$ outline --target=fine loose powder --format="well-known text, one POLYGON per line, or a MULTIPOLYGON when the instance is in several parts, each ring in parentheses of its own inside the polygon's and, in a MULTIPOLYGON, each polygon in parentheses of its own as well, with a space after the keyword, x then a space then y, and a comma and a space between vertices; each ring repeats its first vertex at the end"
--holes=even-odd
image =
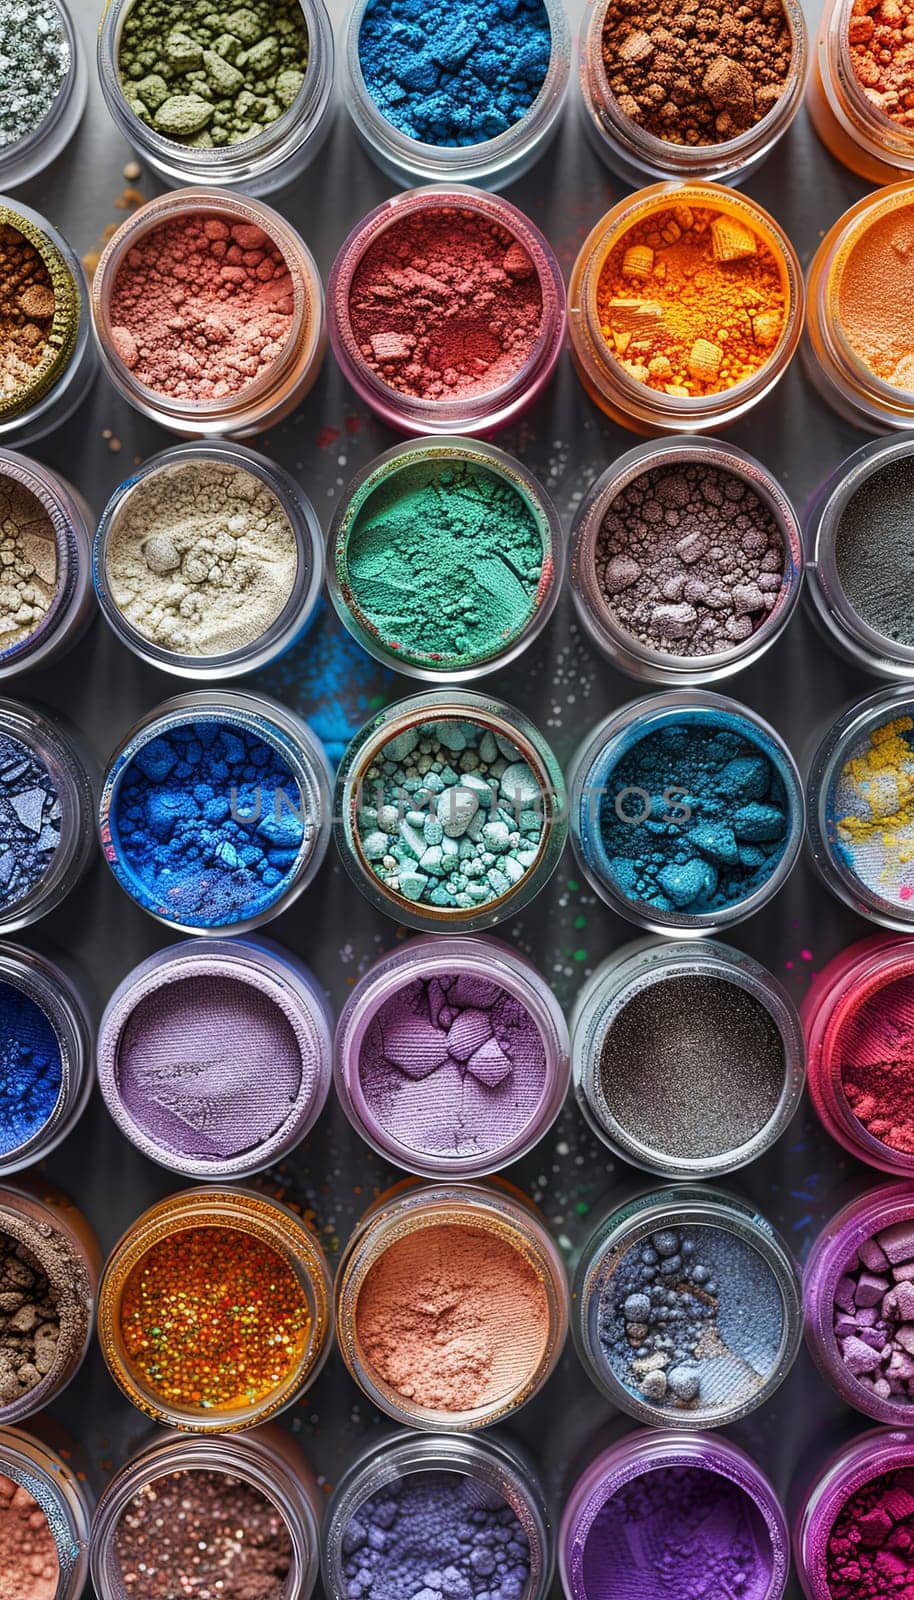
POLYGON ((891 1150, 914 1157, 914 975, 905 975, 879 985, 847 1011, 829 1048, 830 1060, 835 1064, 848 1105, 868 1133, 891 1150))
POLYGON ((911 0, 853 0, 848 23, 848 42, 851 65, 868 101, 899 126, 908 131, 914 126, 914 5, 911 0))
POLYGON ((0 980, 0 1157, 18 1149, 37 1134, 55 1110, 62 1086, 63 1070, 60 1040, 47 1014, 32 998, 16 985, 0 980))
POLYGON ((830 1531, 825 1549, 825 1559, 829 1600, 855 1600, 892 1594, 900 1597, 909 1592, 914 1579, 914 1468, 901 1468, 878 1476, 861 1486, 842 1506, 830 1531))
POLYGON ((876 378, 900 390, 914 391, 914 353, 911 330, 911 305, 914 298, 914 206, 899 201, 870 222, 858 228, 843 259, 836 290, 837 318, 852 352, 876 378))
POLYGON ((56 1543, 46 1513, 25 1487, 0 1474, 0 1594, 11 1600, 57 1600, 60 1567, 56 1543))
POLYGON ((762 236, 746 220, 712 208, 681 203, 651 213, 625 230, 609 250, 596 287, 597 314, 609 352, 628 376, 662 393, 685 398, 718 394, 753 377, 769 359, 784 333, 789 307, 789 292, 782 264, 762 236))
POLYGON ((114 1541, 120 1581, 127 1600, 250 1600, 287 1600, 287 1580, 292 1564, 292 1546, 287 1524, 272 1500, 252 1485, 227 1473, 198 1469, 175 1472, 154 1478, 134 1495, 119 1518, 114 1541))
POLYGON ((24 743, 0 732, 0 912, 10 909, 36 889, 47 872, 60 842, 61 826, 61 807, 56 787, 47 768, 24 743))
POLYGON ((840 516, 835 537, 834 553, 837 575, 847 601, 863 622, 884 638, 914 649, 914 619, 908 598, 914 590, 914 457, 907 456, 891 461, 865 478, 849 499, 840 516))
POLYGON ((476 1226, 433 1223, 391 1243, 366 1274, 356 1305, 356 1330, 362 1354, 376 1378, 390 1387, 402 1403, 425 1410, 454 1414, 509 1402, 532 1381, 546 1351, 549 1329, 549 1308, 543 1281, 515 1244, 504 1236, 476 1226))
POLYGON ((875 1399, 903 1407, 914 1404, 914 1221, 910 1218, 888 1226, 862 1242, 846 1263, 835 1287, 833 1327, 836 1343, 847 1373, 875 1399))
POLYGON ((6 474, 0 474, 0 656, 21 646, 41 625, 55 599, 58 576, 57 536, 49 512, 33 492, 6 474))
POLYGON ((71 51, 63 31, 61 14, 54 0, 0 0, 0 75, 4 88, 0 112, 0 150, 6 150, 36 132, 51 110, 71 67, 71 51))
POLYGON ((426 401, 475 397, 490 393, 513 379, 533 350, 542 326, 543 296, 538 274, 527 251, 509 230, 477 211, 454 206, 436 206, 413 210, 384 228, 366 249, 353 274, 348 303, 349 324, 364 361, 377 378, 396 391, 426 401))
POLYGON ((697 657, 729 651, 752 636, 773 612, 785 587, 785 544, 774 516, 755 491, 740 476, 697 462, 666 466, 642 474, 624 486, 609 504, 596 537, 594 552, 595 573, 602 598, 620 627, 649 649, 682 657, 697 657))
POLYGON ((298 572, 298 549, 288 517, 273 491, 255 474, 234 465, 201 459, 150 473, 135 484, 114 519, 106 550, 106 574, 113 601, 139 635, 166 650, 197 657, 217 657, 232 654, 254 643, 275 623, 290 599, 298 572))
POLYGON ((914 911, 914 717, 905 713, 879 726, 852 746, 828 795, 828 836, 839 859, 870 891, 888 904, 914 911))

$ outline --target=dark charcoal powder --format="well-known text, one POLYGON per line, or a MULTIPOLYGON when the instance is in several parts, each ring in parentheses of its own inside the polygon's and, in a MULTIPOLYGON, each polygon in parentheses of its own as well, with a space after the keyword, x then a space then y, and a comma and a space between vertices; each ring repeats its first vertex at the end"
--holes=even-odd
POLYGON ((862 621, 880 635, 904 646, 914 646, 914 616, 909 599, 914 587, 914 456, 896 459, 867 478, 850 498, 838 525, 835 543, 836 571, 848 602, 862 621))

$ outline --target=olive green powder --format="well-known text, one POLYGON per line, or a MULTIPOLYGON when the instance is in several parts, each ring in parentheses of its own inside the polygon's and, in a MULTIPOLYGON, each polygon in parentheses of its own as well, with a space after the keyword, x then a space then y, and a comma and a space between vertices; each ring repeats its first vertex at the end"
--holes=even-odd
POLYGON ((309 57, 308 29, 298 0, 249 0, 245 5, 216 10, 210 0, 135 0, 125 17, 119 45, 118 66, 124 98, 138 117, 166 139, 197 148, 237 145, 251 139, 280 117, 293 104, 303 85, 309 57))

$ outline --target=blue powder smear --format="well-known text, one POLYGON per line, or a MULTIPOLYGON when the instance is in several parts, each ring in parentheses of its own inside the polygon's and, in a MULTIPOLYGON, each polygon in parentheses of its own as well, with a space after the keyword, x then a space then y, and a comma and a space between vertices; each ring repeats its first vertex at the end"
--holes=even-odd
POLYGON ((48 1120, 57 1105, 62 1083, 62 1061, 59 1041, 48 1017, 38 1004, 14 985, 0 982, 0 1156, 6 1156, 35 1136, 48 1120))
POLYGON ((541 89, 549 67, 552 34, 543 0, 369 0, 359 32, 359 58, 367 90, 383 115, 404 135, 432 146, 472 146, 503 134, 527 113, 541 89))
POLYGON ((393 697, 397 680, 392 672, 375 661, 342 626, 331 606, 322 598, 307 638, 260 674, 257 686, 299 712, 322 742, 331 762, 337 765, 351 739, 372 714, 393 697))

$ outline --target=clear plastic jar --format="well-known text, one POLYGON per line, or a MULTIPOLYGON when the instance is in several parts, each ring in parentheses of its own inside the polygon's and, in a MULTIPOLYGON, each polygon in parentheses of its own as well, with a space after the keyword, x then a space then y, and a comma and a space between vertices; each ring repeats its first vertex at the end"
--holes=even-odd
MULTIPOLYGON (((729 928, 755 913, 780 890, 796 863, 804 835, 804 803, 802 782, 793 757, 775 730, 747 706, 708 691, 672 690, 630 702, 604 719, 583 742, 567 769, 571 840, 578 863, 594 890, 613 910, 649 932, 685 938, 696 938, 729 928), (636 878, 631 896, 624 891, 620 874, 628 864, 613 865, 602 830, 603 800, 614 788, 616 771, 643 740, 678 726, 730 732, 768 763, 770 783, 776 785, 785 819, 780 852, 769 875, 745 893, 717 906, 690 912, 688 901, 679 909, 664 889, 665 907, 638 896, 636 878)), ((666 785, 659 796, 636 783, 617 786, 613 810, 620 822, 630 824, 632 850, 655 851, 655 829, 645 833, 645 825, 656 819, 657 799, 664 801, 667 824, 686 826, 692 814, 691 804, 671 761, 666 785)), ((697 894, 699 908, 708 897, 706 888, 697 894)), ((673 885, 679 899, 687 886, 673 885)), ((740 795, 733 795, 734 808, 740 805, 740 795)), ((727 864, 717 851, 722 869, 727 864)), ((753 876, 761 869, 748 867, 753 876)))
POLYGON ((387 177, 407 188, 417 182, 473 183, 495 191, 521 178, 547 149, 559 127, 569 78, 571 46, 568 22, 560 0, 544 0, 551 34, 550 64, 539 92, 524 116, 499 135, 476 144, 453 146, 424 143, 401 132, 381 111, 368 90, 360 61, 359 38, 368 0, 355 0, 349 13, 342 56, 344 101, 361 144, 387 177))
POLYGON ((487 936, 415 937, 378 959, 354 988, 339 1019, 334 1046, 334 1074, 338 1097, 353 1126, 382 1157, 424 1177, 451 1179, 482 1177, 520 1158, 543 1138, 563 1105, 569 1077, 568 1027, 552 991, 532 964, 508 946, 487 936), (420 1060, 418 1042, 411 1053, 408 1035, 396 1062, 381 1058, 382 1018, 396 1019, 398 1003, 404 1023, 411 1016, 438 1030, 439 1048, 433 1068, 420 1060), (486 1005, 502 1009, 484 1028, 481 1015, 486 1005), (454 1026, 465 1038, 454 1037, 452 1055, 446 1043, 454 1026), (453 989, 454 980, 465 987, 463 995, 453 989))
POLYGON ((879 108, 856 76, 850 57, 849 37, 853 0, 826 0, 821 15, 808 86, 807 105, 813 126, 828 150, 844 165, 873 184, 885 184, 914 171, 914 133, 892 120, 879 108))
POLYGON ((55 96, 44 117, 29 131, 0 150, 0 190, 8 191, 35 178, 57 159, 74 137, 85 108, 88 88, 88 74, 84 50, 66 0, 53 0, 53 8, 59 19, 59 34, 67 52, 68 65, 55 96))
POLYGON ((309 628, 319 600, 324 574, 323 535, 312 503, 291 475, 273 461, 241 445, 213 438, 204 444, 185 443, 153 455, 115 491, 102 512, 94 539, 92 560, 95 589, 103 615, 118 638, 142 660, 177 677, 222 681, 261 669, 291 647, 309 628), (157 478, 164 487, 170 474, 199 465, 203 468, 219 467, 248 474, 273 497, 288 523, 296 547, 296 568, 288 595, 278 614, 264 632, 250 642, 219 654, 198 654, 169 648, 144 635, 127 617, 115 597, 108 559, 124 516, 133 515, 138 497, 153 487, 157 478))
POLYGON ((127 974, 108 1002, 99 1030, 98 1077, 105 1104, 123 1134, 147 1157, 186 1177, 216 1181, 247 1176, 281 1159, 309 1134, 325 1105, 331 1077, 331 1016, 325 996, 305 963, 269 940, 250 938, 189 940, 154 953, 127 974), (243 1077, 232 1065, 241 1039, 245 1040, 243 1077))
MULTIPOLYGON (((649 1490, 651 1476, 674 1472, 707 1475, 709 1493, 729 1487, 731 1514, 721 1518, 720 1540, 712 1534, 715 1555, 727 1536, 732 1542, 735 1558, 750 1546, 755 1566, 768 1578, 764 1588, 760 1577, 751 1587, 752 1600, 781 1600, 787 1585, 790 1562, 790 1543, 785 1516, 769 1479, 744 1451, 726 1439, 709 1434, 636 1429, 599 1454, 578 1478, 565 1505, 559 1532, 559 1571, 567 1600, 615 1600, 636 1590, 625 1585, 644 1583, 643 1593, 648 1595, 665 1547, 655 1551, 649 1538, 642 1545, 633 1539, 618 1547, 608 1538, 605 1546, 613 1551, 612 1570, 615 1578, 609 1579, 604 1545, 592 1552, 589 1547, 613 1499, 634 1485, 649 1490)), ((710 1544, 690 1548, 687 1558, 690 1572, 701 1548, 706 1559, 710 1544)))
POLYGON ((808 38, 805 18, 797 0, 783 0, 783 9, 792 40, 790 68, 781 94, 770 110, 751 127, 727 141, 703 144, 677 143, 654 135, 625 114, 610 87, 602 54, 603 25, 610 0, 596 0, 580 35, 578 77, 584 124, 594 149, 612 170, 634 187, 659 179, 703 179, 739 185, 760 167, 792 124, 802 104, 808 66, 808 38))
POLYGON ((528 1545, 529 1576, 517 1600, 545 1600, 554 1566, 554 1536, 544 1495, 533 1465, 512 1444, 494 1434, 473 1438, 444 1434, 433 1436, 400 1430, 364 1447, 336 1487, 325 1517, 322 1532, 322 1576, 328 1600, 345 1600, 348 1590, 344 1569, 347 1531, 369 1500, 417 1476, 426 1484, 437 1474, 447 1483, 457 1479, 469 1489, 465 1505, 492 1509, 494 1496, 499 1496, 516 1517, 528 1545))
MULTIPOLYGON (((114 1380, 134 1406, 164 1424, 195 1434, 234 1433, 262 1423, 288 1407, 312 1384, 327 1357, 331 1335, 330 1276, 322 1247, 305 1223, 280 1200, 240 1187, 187 1188, 151 1206, 127 1229, 107 1259, 99 1289, 98 1332, 102 1353, 114 1380), (283 1351, 289 1358, 286 1373, 275 1375, 274 1386, 234 1404, 191 1404, 184 1391, 171 1401, 141 1371, 127 1349, 122 1318, 125 1290, 129 1295, 132 1275, 145 1264, 156 1246, 209 1230, 241 1234, 267 1248, 292 1273, 307 1303, 307 1327, 295 1351, 283 1351)), ((255 1333, 245 1324, 237 1342, 253 1348, 256 1338, 265 1336, 262 1320, 255 1333)), ((219 1260, 216 1252, 210 1251, 211 1262, 219 1260)))
POLYGON ((94 1048, 89 1012, 83 998, 71 977, 60 966, 35 952, 19 946, 0 944, 0 1010, 13 990, 42 1014, 51 1030, 59 1057, 60 1079, 56 1099, 43 1120, 34 1119, 23 1129, 24 1137, 16 1137, 15 1131, 3 1129, 0 1175, 6 1176, 43 1159, 71 1132, 84 1111, 92 1087, 94 1048))
MULTIPOLYGON (((564 780, 554 754, 534 725, 518 710, 493 697, 469 690, 426 691, 384 708, 354 736, 339 765, 333 811, 335 839, 346 870, 371 903, 405 925, 427 932, 470 932, 490 928, 527 905, 544 886, 558 865, 567 834, 564 780), (474 896, 466 886, 466 873, 444 876, 437 870, 444 858, 423 869, 424 851, 407 875, 402 869, 414 846, 401 844, 404 826, 409 822, 408 799, 425 813, 423 832, 442 817, 455 836, 485 843, 475 816, 484 815, 508 828, 508 840, 518 835, 523 851, 499 838, 497 859, 504 863, 506 849, 518 851, 511 877, 501 866, 497 879, 477 848, 476 857, 484 870, 472 873, 469 881, 481 887, 474 896), (444 728, 451 739, 450 752, 466 751, 466 728, 482 750, 496 749, 486 766, 499 781, 499 805, 480 797, 478 758, 475 767, 454 772, 457 782, 430 792, 418 783, 410 791, 394 776, 413 752, 435 728, 444 728), (397 849, 403 849, 403 859, 382 851, 378 810, 384 809, 397 849), (438 882, 454 885, 453 892, 430 887, 438 882), (384 771, 394 760, 395 774, 384 771)), ((427 837, 437 838, 437 826, 427 837)))
POLYGON ((53 1538, 59 1571, 53 1600, 81 1600, 88 1577, 91 1501, 83 1476, 53 1448, 42 1440, 17 1428, 2 1426, 0 1430, 0 1475, 11 1480, 31 1496, 44 1515, 53 1538))
POLYGON ((900 1429, 876 1428, 859 1435, 844 1445, 831 1456, 802 1502, 793 1526, 793 1544, 797 1573, 806 1600, 833 1600, 833 1591, 829 1579, 829 1539, 842 1511, 854 1497, 877 1479, 900 1470, 910 1472, 914 1466, 914 1432, 900 1429))
POLYGON ((756 662, 781 635, 794 612, 803 579, 802 537, 796 512, 780 484, 762 464, 742 450, 714 439, 675 437, 663 443, 647 442, 622 455, 595 481, 576 512, 571 535, 570 588, 578 617, 591 642, 613 665, 638 680, 674 686, 720 681, 756 662), (652 648, 621 625, 598 579, 596 551, 603 522, 617 497, 641 478, 662 469, 692 466, 735 477, 755 495, 777 526, 783 545, 784 560, 781 589, 774 606, 748 637, 714 654, 688 655, 652 648))
POLYGON ((302 238, 277 211, 257 200, 203 187, 178 190, 144 204, 119 228, 104 249, 92 280, 91 297, 93 324, 104 370, 117 389, 136 409, 172 433, 192 438, 218 434, 243 439, 277 425, 298 406, 316 381, 326 346, 322 284, 314 258, 302 238), (204 400, 185 399, 141 384, 118 352, 113 334, 112 298, 121 269, 130 253, 164 224, 202 215, 232 226, 254 226, 266 235, 285 260, 292 283, 294 307, 284 347, 264 372, 227 397, 204 400))
MULTIPOLYGON (((101 1496, 92 1523, 91 1576, 100 1600, 127 1600, 137 1589, 124 1583, 118 1540, 119 1525, 137 1496, 173 1475, 222 1475, 251 1489, 280 1514, 289 1542, 289 1569, 281 1581, 285 1600, 309 1600, 317 1580, 319 1564, 319 1531, 323 1508, 314 1473, 293 1436, 276 1423, 267 1423, 239 1437, 190 1437, 160 1430, 119 1468, 101 1496)), ((196 1573, 175 1571, 174 1544, 169 1545, 166 1577, 173 1583, 183 1578, 190 1584, 196 1581, 196 1573)))
POLYGON ((41 360, 31 368, 29 380, 3 395, 0 405, 0 446, 28 446, 65 422, 84 401, 97 372, 98 361, 90 330, 89 295, 81 263, 68 243, 46 218, 22 203, 0 196, 0 226, 11 228, 37 253, 47 277, 47 291, 53 294, 54 308, 49 319, 45 317, 45 341, 41 360))
MULTIPOLYGON (((234 690, 195 690, 165 702, 139 720, 115 749, 103 777, 98 822, 103 853, 120 886, 149 914, 176 931, 201 935, 221 930, 244 934, 272 919, 298 899, 318 871, 329 845, 331 774, 324 748, 302 718, 270 698, 234 690), (267 868, 243 904, 232 895, 230 905, 219 907, 213 888, 217 860, 230 872, 238 869, 240 858, 213 857, 201 873, 198 859, 179 843, 185 862, 145 880, 127 857, 118 825, 122 791, 138 769, 153 782, 157 779, 143 768, 144 753, 156 740, 185 733, 196 724, 259 741, 291 776, 291 793, 278 784, 272 788, 225 778, 225 792, 212 795, 222 819, 261 838, 260 860, 275 848, 284 856, 295 850, 295 860, 267 868), (287 850, 282 840, 292 822, 297 823, 297 841, 287 850)), ((195 823, 202 830, 205 816, 195 823)))
POLYGON ((705 431, 725 427, 741 417, 772 391, 784 374, 799 344, 804 318, 804 284, 798 256, 779 224, 751 198, 716 184, 692 182, 662 182, 621 199, 591 230, 575 261, 568 287, 568 317, 572 356, 577 374, 590 399, 615 422, 642 434, 663 434, 705 431), (761 241, 776 263, 783 310, 782 324, 768 355, 754 371, 729 387, 708 394, 685 395, 655 388, 631 373, 610 347, 598 312, 598 290, 605 265, 612 252, 633 231, 654 216, 692 207, 702 208, 761 241))
POLYGON ((459 184, 411 190, 388 199, 369 213, 346 238, 333 263, 327 289, 329 333, 332 349, 344 375, 362 401, 387 425, 405 434, 490 434, 515 420, 540 395, 553 374, 562 347, 566 319, 564 283, 556 256, 538 228, 516 207, 505 200, 459 184), (542 309, 536 340, 517 368, 496 387, 453 398, 425 398, 401 391, 378 375, 367 362, 352 325, 350 303, 354 279, 366 254, 386 231, 402 227, 410 218, 427 219, 440 209, 468 213, 488 227, 505 230, 528 256, 538 279, 542 309))
POLYGON ((54 570, 41 574, 48 596, 47 608, 29 633, 0 649, 0 682, 4 682, 21 672, 57 661, 83 633, 95 615, 89 570, 90 531, 95 518, 78 490, 48 467, 14 451, 0 449, 0 497, 12 492, 30 496, 48 519, 54 543, 54 570))
MULTIPOLYGON (((19 762, 32 762, 32 772, 23 775, 29 785, 29 806, 44 774, 48 785, 40 814, 40 832, 31 825, 39 819, 30 809, 18 832, 17 855, 29 846, 34 855, 17 877, 6 876, 0 899, 0 934, 10 934, 31 925, 60 905, 81 879, 95 848, 93 821, 97 780, 81 735, 56 713, 22 702, 0 699, 0 742, 11 745, 11 755, 19 762)), ((3 782, 17 788, 14 800, 22 790, 15 776, 3 782)))
MULTIPOLYGON (((350 482, 336 510, 327 538, 328 593, 341 620, 353 637, 376 659, 397 672, 429 682, 467 682, 501 669, 516 659, 538 638, 556 607, 564 572, 565 540, 558 512, 543 487, 521 462, 487 444, 476 441, 433 436, 390 449, 370 463, 350 482), (542 549, 541 571, 535 591, 529 594, 526 611, 518 625, 502 634, 496 644, 469 649, 461 656, 452 650, 413 652, 396 635, 384 634, 362 606, 353 585, 349 562, 350 544, 364 519, 383 515, 396 501, 399 480, 404 494, 417 483, 434 483, 436 473, 465 469, 515 495, 535 524, 542 549)), ((474 591, 466 591, 469 599, 478 598, 484 607, 491 591, 480 583, 474 591)))
MULTIPOLYGON (((667 1178, 698 1180, 718 1176, 746 1165, 768 1150, 784 1132, 797 1109, 804 1082, 804 1046, 799 1017, 790 997, 773 975, 750 956, 722 943, 636 940, 618 949, 595 969, 576 998, 571 1020, 574 1083, 580 1109, 592 1130, 616 1155, 643 1169, 667 1178), (657 1006, 658 1033, 664 1032, 663 1012, 671 983, 718 985, 720 1000, 707 999, 718 1017, 725 1014, 727 990, 752 1004, 753 1037, 763 1018, 779 1038, 782 1054, 780 1086, 773 1107, 769 1102, 771 1086, 753 1082, 744 1062, 735 1062, 722 1074, 729 1082, 718 1085, 713 1104, 702 1097, 697 1107, 709 1130, 701 1154, 683 1148, 684 1118, 679 1099, 693 1101, 698 1090, 688 1077, 691 1053, 703 1059, 701 1011, 690 1015, 676 1058, 669 1046, 669 1101, 662 1100, 654 1084, 664 1073, 653 1071, 652 1085, 644 1084, 641 1115, 634 1115, 627 1093, 617 1106, 618 1082, 602 1062, 611 1031, 629 1004, 657 1006), (739 1135, 734 1139, 731 1117, 739 1112, 739 1135), (712 1140, 710 1128, 716 1117, 719 1121, 712 1140)), ((645 1064, 625 1050, 611 1058, 637 1083, 645 1064)), ((734 1050, 745 1048, 746 1037, 737 1033, 734 1021, 734 1050)), ((652 1049, 651 1040, 644 1039, 645 1052, 652 1049)))
POLYGON ((529 1200, 502 1181, 438 1184, 406 1180, 376 1200, 359 1221, 342 1254, 334 1286, 337 1340, 347 1369, 373 1404, 403 1425, 430 1432, 470 1433, 508 1417, 540 1391, 559 1360, 567 1333, 569 1309, 567 1279, 559 1251, 529 1200), (391 1247, 408 1258, 395 1263, 401 1306, 410 1289, 423 1301, 422 1275, 426 1261, 438 1281, 453 1267, 454 1282, 449 1304, 481 1296, 472 1314, 473 1332, 442 1335, 437 1315, 416 1313, 414 1332, 398 1348, 396 1330, 388 1326, 385 1336, 391 1342, 387 1354, 398 1369, 417 1358, 421 1371, 388 1378, 369 1349, 374 1276, 391 1247), (491 1365, 491 1373, 477 1382, 472 1374, 476 1341, 483 1366, 491 1365), (479 1258, 471 1273, 467 1262, 474 1251, 479 1258), (426 1259, 412 1259, 423 1242, 426 1259))
POLYGON ((243 189, 247 195, 261 196, 291 186, 321 151, 333 122, 332 96, 334 59, 333 28, 324 0, 297 0, 308 30, 308 62, 303 83, 294 101, 281 116, 248 140, 223 146, 203 147, 167 138, 139 118, 122 92, 118 63, 122 27, 134 0, 111 0, 104 10, 98 38, 98 70, 102 92, 109 112, 121 134, 134 146, 144 163, 169 185, 201 184, 243 189))
POLYGON ((695 1186, 638 1192, 611 1210, 583 1245, 574 1276, 572 1331, 577 1351, 591 1381, 620 1410, 646 1424, 674 1429, 726 1426, 742 1419, 770 1399, 794 1364, 802 1339, 801 1292, 796 1267, 782 1239, 749 1202, 721 1189, 695 1186), (681 1347, 669 1352, 668 1320, 652 1323, 650 1283, 665 1276, 664 1260, 675 1263, 675 1290, 685 1301, 699 1299, 710 1315, 689 1329, 689 1310, 674 1328, 681 1347), (639 1347, 626 1331, 633 1325, 631 1299, 644 1300, 645 1332, 639 1347), (680 1281, 687 1260, 695 1262, 697 1296, 680 1281), (627 1291, 632 1270, 644 1284, 641 1290, 627 1291), (662 1342, 656 1351, 649 1350, 655 1328, 662 1342), (609 1297, 625 1291, 624 1308, 609 1297), (632 1366, 644 1353, 647 1366, 632 1366))

